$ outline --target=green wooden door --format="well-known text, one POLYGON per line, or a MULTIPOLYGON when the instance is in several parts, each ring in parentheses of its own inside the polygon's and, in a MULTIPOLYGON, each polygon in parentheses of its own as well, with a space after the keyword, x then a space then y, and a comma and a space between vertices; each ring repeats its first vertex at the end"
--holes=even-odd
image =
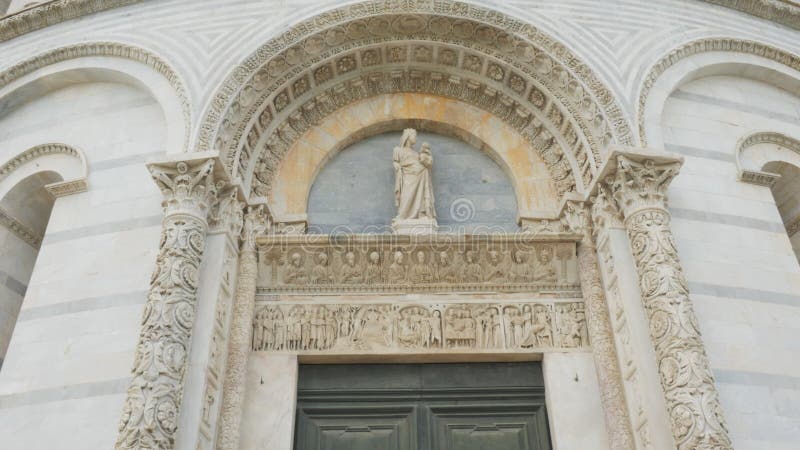
POLYGON ((544 450, 550 448, 541 367, 540 363, 494 363, 490 364, 395 364, 373 365, 301 365, 299 374, 295 450, 544 450))

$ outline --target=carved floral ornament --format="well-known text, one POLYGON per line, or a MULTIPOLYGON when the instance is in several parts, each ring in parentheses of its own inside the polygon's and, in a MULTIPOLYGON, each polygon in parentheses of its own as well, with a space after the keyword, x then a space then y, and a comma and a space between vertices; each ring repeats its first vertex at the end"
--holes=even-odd
MULTIPOLYGON (((198 135, 200 149, 217 148, 234 176, 244 178, 258 196, 268 192, 270 180, 285 151, 303 132, 342 106, 368 96, 394 92, 420 92, 452 97, 481 107, 506 120, 530 140, 536 151, 546 151, 553 145, 550 167, 565 159, 567 172, 587 185, 599 162, 602 147, 609 142, 629 142, 632 138, 628 124, 608 89, 570 51, 533 27, 499 13, 463 3, 426 1, 418 2, 370 1, 327 12, 300 24, 264 46, 233 72, 213 101, 198 135), (542 136, 545 143, 533 144, 535 137, 542 136)), ((573 190, 574 183, 567 183, 562 192, 573 190)))

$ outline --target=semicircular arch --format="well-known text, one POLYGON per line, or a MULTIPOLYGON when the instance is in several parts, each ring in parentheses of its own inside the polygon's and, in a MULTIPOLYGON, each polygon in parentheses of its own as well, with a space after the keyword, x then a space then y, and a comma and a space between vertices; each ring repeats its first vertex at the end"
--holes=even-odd
POLYGON ((108 81, 126 84, 145 90, 158 102, 164 113, 167 127, 166 151, 170 153, 185 152, 189 150, 189 136, 192 119, 190 102, 184 83, 175 70, 160 57, 151 51, 117 42, 88 42, 54 49, 40 54, 0 71, 0 106, 7 111, 33 97, 74 83, 100 81, 108 81))
POLYGON ((638 100, 637 123, 640 142, 644 146, 663 147, 663 139, 661 129, 661 119, 665 104, 669 96, 681 85, 705 77, 721 75, 734 75, 765 82, 800 95, 800 57, 786 51, 759 42, 725 37, 716 37, 691 41, 676 48, 663 57, 649 70, 640 90, 638 100))
MULTIPOLYGON (((198 150, 214 149, 220 152, 227 168, 248 186, 251 172, 270 160, 280 161, 299 135, 348 104, 372 96, 394 93, 421 93, 457 99, 489 111, 513 127, 531 142, 543 129, 557 138, 561 146, 558 160, 547 164, 565 166, 554 170, 567 174, 568 180, 559 187, 559 194, 581 189, 592 180, 608 143, 632 144, 629 123, 604 83, 564 46, 532 26, 498 12, 457 2, 403 3, 389 5, 373 0, 326 12, 305 21, 261 47, 232 72, 208 106, 198 133, 198 150)), ((253 196, 267 195, 271 186, 251 185, 253 196)))
POLYGON ((277 221, 300 219, 306 215, 309 194, 315 179, 326 163, 347 146, 368 136, 386 131, 399 130, 410 126, 455 137, 487 153, 509 177, 517 198, 518 212, 521 216, 555 215, 558 207, 557 188, 548 171, 546 163, 521 135, 497 117, 476 107, 443 97, 434 101, 422 94, 388 94, 361 100, 342 109, 302 135, 287 152, 274 175, 274 187, 268 198, 277 221))
POLYGON ((11 158, 0 166, 0 199, 4 198, 13 188, 23 180, 38 173, 47 172, 56 174, 62 180, 48 184, 45 188, 52 194, 57 197, 85 191, 88 187, 88 167, 86 158, 83 152, 75 147, 58 143, 49 143, 35 146, 24 151, 11 158))

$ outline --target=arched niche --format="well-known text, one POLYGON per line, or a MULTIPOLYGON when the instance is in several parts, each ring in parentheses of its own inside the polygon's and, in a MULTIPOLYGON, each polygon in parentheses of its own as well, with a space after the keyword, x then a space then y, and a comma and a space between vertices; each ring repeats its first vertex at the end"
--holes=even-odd
POLYGON ((61 144, 45 144, 30 149, 12 158, 0 167, 0 256, 0 271, 4 274, 0 288, 0 361, 4 358, 35 264, 40 246, 56 199, 62 196, 86 191, 88 170, 85 158, 80 150, 61 144))
POLYGON ((432 131, 458 138, 485 152, 493 159, 508 176, 515 191, 520 216, 555 216, 558 205, 558 194, 546 164, 535 149, 514 130, 492 114, 454 100, 417 94, 393 94, 366 99, 342 109, 302 135, 289 150, 275 173, 274 187, 268 198, 277 222, 303 220, 307 213, 308 197, 315 178, 325 164, 345 147, 365 137, 381 132, 415 126, 424 131, 432 131))
POLYGON ((277 167, 299 136, 350 104, 375 96, 400 93, 418 93, 453 99, 483 109, 509 125, 539 151, 561 196, 570 191, 583 191, 597 172, 609 143, 632 144, 629 122, 603 81, 564 46, 530 24, 478 6, 451 1, 389 4, 372 0, 324 12, 293 27, 279 38, 265 44, 238 66, 224 82, 207 109, 198 134, 198 150, 219 150, 227 168, 256 196, 270 196, 277 167), (543 146, 533 145, 537 138, 554 143, 543 146))
POLYGON ((659 60, 648 72, 639 93, 637 119, 640 140, 642 145, 657 148, 663 148, 662 116, 667 99, 681 86, 703 78, 717 76, 733 76, 760 81, 790 92, 800 95, 800 58, 782 50, 761 43, 730 38, 710 38, 691 42, 677 48, 659 60))
POLYGON ((167 136, 164 147, 169 154, 188 151, 191 122, 191 106, 182 80, 172 68, 158 56, 147 50, 113 42, 97 42, 80 44, 56 49, 35 56, 0 72, 0 118, 11 113, 19 106, 55 91, 75 84, 96 82, 124 84, 146 92, 154 98, 164 112, 167 136))

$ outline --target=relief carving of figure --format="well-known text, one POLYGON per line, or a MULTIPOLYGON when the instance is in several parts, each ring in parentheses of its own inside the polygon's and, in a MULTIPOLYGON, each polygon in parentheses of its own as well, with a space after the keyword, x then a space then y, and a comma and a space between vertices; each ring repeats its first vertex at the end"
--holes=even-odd
POLYGON ((413 265, 412 265, 409 273, 409 277, 412 283, 423 284, 427 284, 433 282, 433 271, 430 265, 425 261, 425 253, 421 250, 416 253, 417 262, 413 265))
POLYGON ((354 251, 349 251, 345 253, 344 263, 341 270, 341 283, 346 284, 357 284, 361 282, 362 272, 360 268, 356 264, 356 257, 354 251))
POLYGON ((406 268, 403 262, 404 256, 401 251, 395 251, 393 254, 393 261, 388 270, 388 282, 391 284, 398 284, 405 283, 407 279, 406 268))
POLYGON ((366 284, 378 284, 382 282, 382 271, 380 263, 380 254, 376 251, 371 251, 369 254, 369 260, 365 272, 364 276, 366 284))
POLYGON ((474 251, 468 250, 465 255, 466 264, 463 267, 463 271, 462 278, 464 282, 471 283, 478 283, 482 282, 482 269, 480 265, 477 261, 477 258, 474 251))
POLYGON ((537 347, 543 347, 552 346, 552 330, 550 322, 550 313, 546 306, 542 305, 535 305, 532 317, 532 322, 527 336, 522 343, 522 347, 526 348, 537 347))
POLYGON ((457 280, 456 268, 447 251, 441 251, 438 255, 438 263, 437 268, 436 281, 440 283, 455 283, 457 280))
POLYGON ((585 312, 576 304, 569 304, 567 305, 561 305, 559 309, 560 324, 559 329, 561 336, 561 343, 563 347, 580 347, 586 340, 585 325, 585 312))
POLYGON ((531 266, 528 264, 526 255, 523 251, 519 250, 514 253, 510 277, 511 281, 520 283, 532 281, 533 273, 531 266))
POLYGON ((443 345, 441 312, 438 309, 433 311, 432 316, 429 320, 430 322, 431 333, 430 346, 433 347, 441 347, 443 345))
POLYGON ((554 283, 557 279, 557 275, 553 259, 552 250, 546 247, 540 250, 539 254, 538 263, 534 266, 533 275, 533 281, 538 282, 549 282, 554 283))
POLYGON ((495 250, 490 250, 488 253, 489 258, 488 263, 486 279, 487 282, 498 283, 506 282, 506 271, 505 262, 501 260, 501 255, 499 251, 495 250))
POLYGON ((448 308, 446 312, 444 336, 447 347, 452 348, 470 348, 475 346, 476 332, 476 323, 469 310, 461 308, 448 308))
POLYGON ((413 147, 416 143, 417 131, 411 128, 403 130, 400 145, 393 150, 393 164, 395 175, 395 183, 394 187, 395 203, 398 209, 395 220, 421 219, 435 219, 434 200, 431 176, 432 158, 430 147, 424 143, 419 153, 413 147))
POLYGON ((287 284, 304 284, 307 282, 308 278, 306 270, 303 264, 303 259, 301 253, 295 252, 290 255, 290 261, 284 276, 284 282, 287 284))
POLYGON ((334 282, 333 272, 328 263, 328 254, 321 250, 316 257, 316 264, 312 270, 311 275, 311 283, 317 285, 326 284, 330 284, 334 282))

